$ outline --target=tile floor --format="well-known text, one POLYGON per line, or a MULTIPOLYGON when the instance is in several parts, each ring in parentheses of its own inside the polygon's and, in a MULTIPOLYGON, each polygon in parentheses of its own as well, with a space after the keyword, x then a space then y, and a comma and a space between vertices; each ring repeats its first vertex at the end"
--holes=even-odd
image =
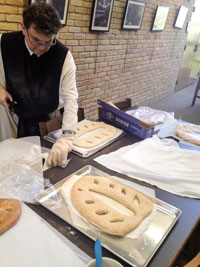
POLYGON ((172 95, 168 97, 166 97, 149 105, 151 107, 156 109, 163 110, 170 112, 174 112, 175 118, 184 120, 185 121, 200 125, 200 99, 198 98, 197 98, 194 106, 191 105, 192 103, 193 98, 195 89, 196 88, 196 84, 189 86, 176 92, 172 95))

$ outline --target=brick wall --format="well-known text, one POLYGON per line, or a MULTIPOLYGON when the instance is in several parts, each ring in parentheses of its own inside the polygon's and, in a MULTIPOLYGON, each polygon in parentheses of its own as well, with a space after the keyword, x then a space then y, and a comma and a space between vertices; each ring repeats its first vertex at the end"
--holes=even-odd
MULTIPOLYGON (((128 97, 132 99, 132 105, 138 105, 147 104, 173 93, 175 86, 187 36, 185 30, 186 22, 190 20, 194 0, 167 0, 163 1, 155 0, 147 0, 141 29, 137 31, 131 30, 121 30, 122 21, 127 0, 114 0, 114 4, 109 32, 91 32, 89 28, 92 9, 92 0, 69 0, 69 4, 66 25, 61 30, 58 37, 65 45, 69 47, 75 59, 77 70, 77 83, 79 94, 79 106, 84 107, 87 118, 97 118, 97 112, 96 100, 99 98, 105 101, 110 100, 114 101, 122 100, 128 97), (160 32, 152 32, 151 28, 155 12, 157 5, 164 5, 170 7, 166 25, 164 31, 160 32), (183 29, 174 28, 174 23, 178 8, 182 4, 190 9, 183 29)), ((22 0, 0 0, 0 32, 2 32, 20 29, 21 13, 26 1, 22 0)))

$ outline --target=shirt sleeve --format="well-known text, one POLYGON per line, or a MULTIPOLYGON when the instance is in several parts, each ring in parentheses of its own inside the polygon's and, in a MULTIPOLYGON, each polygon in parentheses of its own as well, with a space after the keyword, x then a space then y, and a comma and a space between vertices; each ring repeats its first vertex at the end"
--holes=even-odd
POLYGON ((72 55, 70 51, 68 51, 67 55, 64 62, 61 75, 60 84, 60 104, 63 104, 64 108, 64 111, 62 125, 62 130, 68 130, 76 132, 78 118, 77 120, 78 102, 78 93, 76 83, 76 68, 74 60, 72 55))
POLYGON ((5 75, 4 71, 3 62, 1 50, 1 40, 2 34, 0 34, 0 83, 6 90, 5 86, 6 84, 5 79, 5 75))

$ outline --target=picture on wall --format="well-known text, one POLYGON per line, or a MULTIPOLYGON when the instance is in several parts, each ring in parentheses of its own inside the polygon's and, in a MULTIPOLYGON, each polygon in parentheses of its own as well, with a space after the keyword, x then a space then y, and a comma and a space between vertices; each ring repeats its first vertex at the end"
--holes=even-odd
POLYGON ((67 14, 68 4, 69 0, 33 0, 29 1, 32 3, 37 2, 45 2, 52 5, 57 11, 60 17, 60 20, 62 24, 66 24, 66 20, 67 14))
POLYGON ((140 1, 134 0, 128 0, 127 3, 124 18, 122 26, 122 30, 123 29, 137 30, 141 28, 142 20, 144 12, 145 7, 145 3, 140 1))
POLYGON ((189 9, 184 6, 182 4, 179 9, 179 10, 175 23, 174 27, 175 26, 177 28, 178 28, 182 29, 187 15, 188 10, 189 9))
POLYGON ((152 31, 160 31, 164 30, 164 29, 166 22, 169 10, 169 7, 165 6, 157 6, 157 8, 154 20, 152 27, 152 31))
POLYGON ((90 30, 95 31, 109 31, 110 26, 111 16, 113 5, 114 0, 94 0, 93 5, 93 9, 91 21, 90 30))

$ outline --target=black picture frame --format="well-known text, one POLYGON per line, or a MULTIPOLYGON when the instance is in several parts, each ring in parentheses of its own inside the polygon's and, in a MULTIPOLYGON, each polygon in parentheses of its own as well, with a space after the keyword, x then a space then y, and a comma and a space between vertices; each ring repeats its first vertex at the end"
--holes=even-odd
POLYGON ((128 0, 127 3, 126 7, 123 21, 122 25, 122 29, 133 30, 139 30, 141 27, 143 17, 146 3, 141 1, 135 0, 128 0))
POLYGON ((90 28, 91 31, 100 31, 105 32, 109 31, 110 27, 111 17, 113 6, 114 0, 94 0, 93 3, 93 7, 91 19, 90 28))
POLYGON ((152 27, 152 31, 162 31, 164 30, 167 19, 167 18, 169 11, 170 8, 166 6, 157 6, 157 7, 153 23, 152 27))
POLYGON ((66 24, 66 20, 68 7, 69 0, 31 0, 30 3, 40 2, 44 2, 52 5, 57 11, 60 17, 61 24, 64 25, 66 24))
POLYGON ((188 12, 188 8, 182 5, 179 7, 179 9, 175 22, 174 27, 177 28, 182 29, 184 25, 185 20, 188 12))

